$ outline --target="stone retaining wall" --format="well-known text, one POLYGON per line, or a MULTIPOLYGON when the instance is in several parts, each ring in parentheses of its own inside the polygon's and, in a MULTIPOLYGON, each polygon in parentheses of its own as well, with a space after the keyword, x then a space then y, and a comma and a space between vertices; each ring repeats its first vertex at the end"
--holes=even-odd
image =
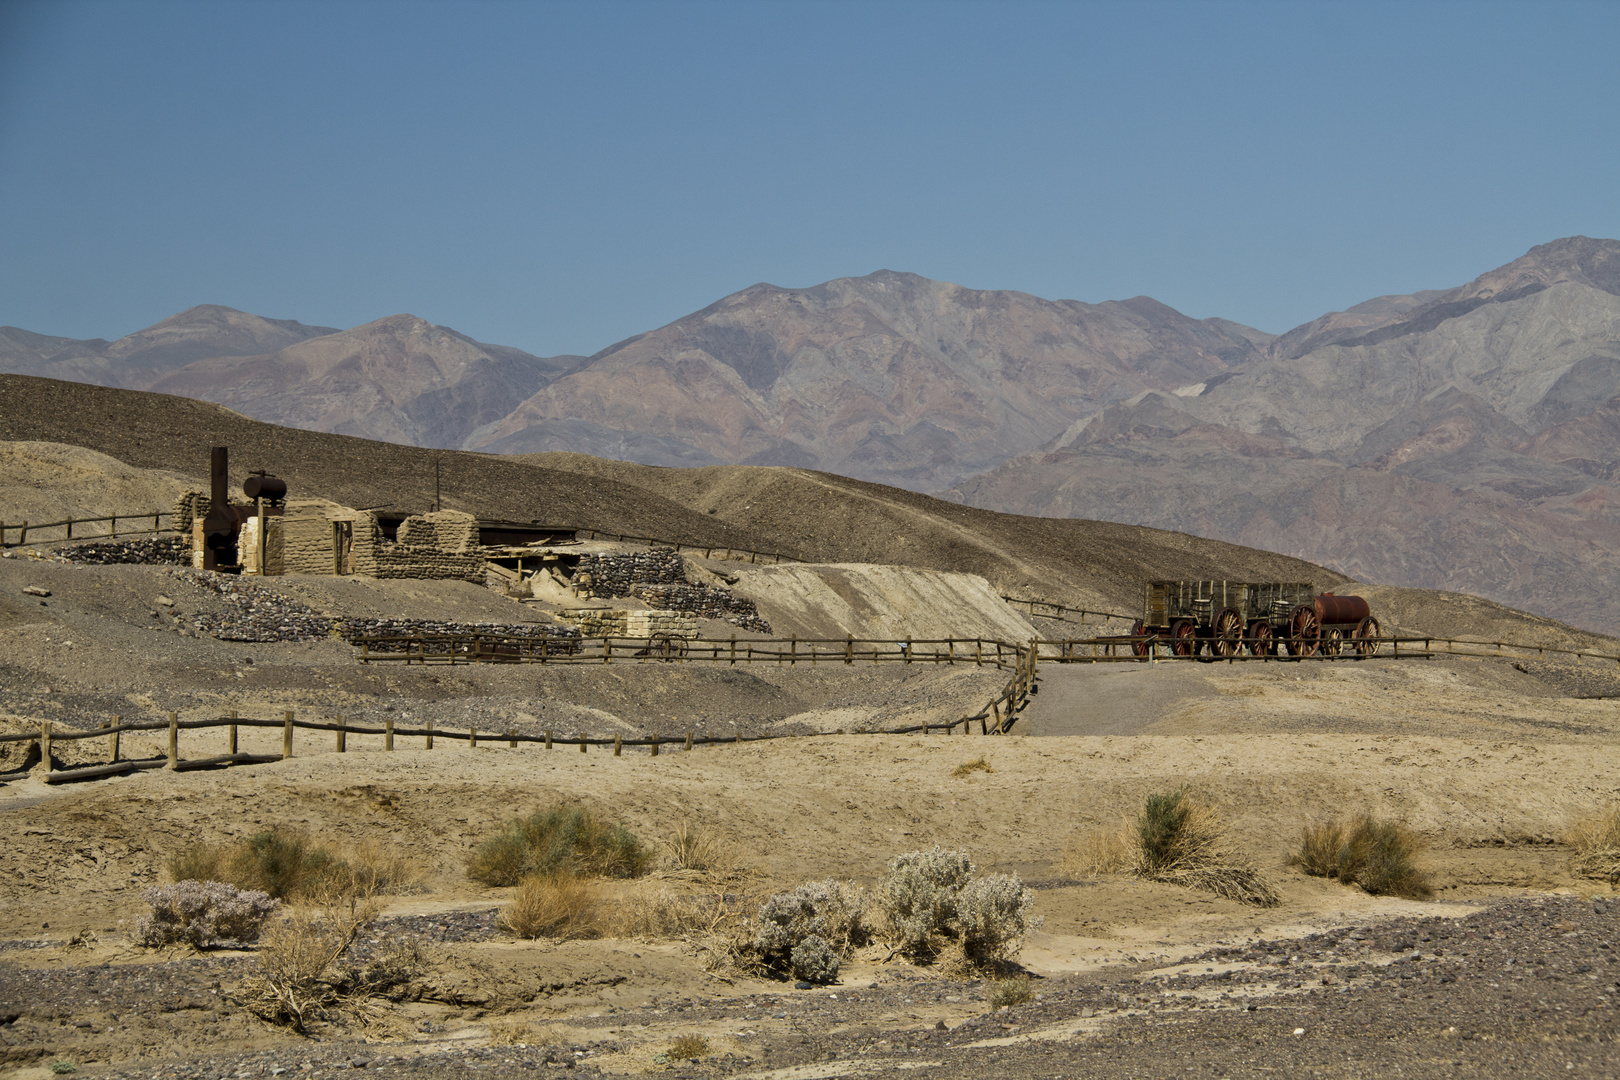
POLYGON ((689 639, 697 637, 698 631, 697 622, 694 617, 670 610, 623 610, 596 608, 564 610, 557 613, 558 617, 573 622, 583 637, 648 638, 667 637, 689 639))
POLYGON ((670 548, 655 548, 648 551, 617 555, 586 555, 580 559, 574 578, 576 592, 585 599, 632 597, 646 601, 660 609, 692 614, 704 618, 721 619, 742 628, 762 633, 771 633, 770 624, 759 616, 755 603, 717 586, 688 583, 684 559, 670 548))

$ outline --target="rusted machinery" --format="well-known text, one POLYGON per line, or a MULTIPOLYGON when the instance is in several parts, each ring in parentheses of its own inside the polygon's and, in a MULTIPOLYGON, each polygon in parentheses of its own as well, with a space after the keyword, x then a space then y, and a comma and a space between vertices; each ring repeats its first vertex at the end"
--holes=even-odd
MULTIPOLYGON (((210 458, 210 494, 209 509, 201 523, 203 547, 203 568, 230 573, 242 571, 242 562, 238 542, 244 523, 256 516, 261 520, 257 533, 261 546, 265 535, 262 520, 266 515, 279 515, 287 493, 287 482, 258 470, 244 482, 244 493, 255 502, 251 505, 230 504, 228 494, 228 447, 213 447, 210 458)), ((259 566, 263 566, 263 553, 261 549, 259 566)))
POLYGON ((1364 597, 1315 594, 1312 583, 1255 583, 1220 581, 1150 581, 1145 584, 1144 613, 1132 628, 1132 651, 1143 656, 1157 643, 1177 656, 1232 657, 1246 651, 1252 656, 1338 656, 1348 647, 1364 658, 1378 654, 1380 629, 1364 597))

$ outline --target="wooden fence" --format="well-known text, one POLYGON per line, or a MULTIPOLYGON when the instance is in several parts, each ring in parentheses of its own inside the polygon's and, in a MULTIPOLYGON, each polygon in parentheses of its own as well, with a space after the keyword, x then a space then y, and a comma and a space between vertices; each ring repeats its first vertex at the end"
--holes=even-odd
POLYGON ((1162 662, 1167 661, 1230 662, 1248 661, 1289 662, 1302 660, 1427 659, 1443 655, 1522 658, 1573 657, 1577 665, 1589 661, 1620 664, 1620 655, 1548 646, 1495 641, 1427 636, 1382 636, 1364 641, 1369 650, 1362 652, 1355 638, 1343 638, 1331 652, 1326 639, 1318 639, 1314 654, 1306 656, 1285 655, 1279 650, 1287 639, 1265 639, 1267 644, 1280 651, 1255 655, 1248 651, 1257 639, 1245 638, 1231 639, 1243 648, 1231 656, 1213 655, 1208 649, 1211 639, 1195 639, 1200 652, 1190 655, 1175 655, 1165 640, 1146 642, 1147 653, 1136 655, 1135 648, 1143 644, 1142 640, 1126 634, 1094 638, 1042 639, 1032 643, 1042 654, 1042 661, 1059 663, 1162 662))
POLYGON ((169 511, 143 511, 131 514, 115 514, 101 517, 69 518, 57 522, 8 524, 0 520, 0 547, 26 545, 31 532, 36 534, 43 530, 64 529, 64 536, 44 539, 36 536, 34 543, 57 542, 76 539, 115 539, 122 535, 139 535, 163 532, 160 522, 162 518, 174 519, 174 514, 169 511), (108 531, 85 534, 81 528, 90 524, 109 524, 108 531), (74 526, 80 526, 81 530, 79 537, 74 536, 74 526), (13 541, 7 541, 7 533, 16 534, 13 541), (149 519, 151 528, 142 527, 149 519))
MULTIPOLYGON (((57 731, 51 721, 42 721, 39 733, 0 735, 0 743, 38 741, 44 783, 55 783, 104 777, 151 769, 178 771, 274 762, 294 757, 295 731, 319 731, 333 734, 335 752, 346 752, 348 735, 382 736, 384 751, 394 751, 396 738, 422 738, 426 749, 434 749, 435 740, 473 747, 504 744, 513 750, 521 744, 538 744, 549 750, 559 746, 577 746, 581 754, 593 747, 621 756, 624 748, 646 747, 655 758, 663 746, 679 746, 683 749, 815 736, 781 734, 716 736, 686 734, 682 737, 650 736, 646 738, 557 736, 550 729, 538 734, 512 732, 481 732, 475 727, 459 730, 436 729, 430 720, 421 727, 398 727, 390 716, 382 727, 347 724, 341 716, 329 722, 298 720, 290 709, 280 721, 237 716, 182 722, 174 712, 163 722, 123 723, 121 716, 97 729, 57 731), (54 768, 53 743, 106 738, 109 762, 67 769, 54 768), (226 753, 196 758, 180 756, 180 732, 223 729, 227 732, 226 753), (123 733, 167 731, 167 755, 159 758, 125 759, 120 749, 123 733), (283 746, 279 754, 247 754, 237 750, 240 728, 280 728, 283 746)), ((1013 674, 1000 693, 975 714, 942 724, 918 724, 866 733, 886 735, 933 734, 971 734, 977 721, 980 735, 1005 733, 1015 711, 1026 700, 1036 672, 1036 653, 1027 647, 1007 659, 1013 674)), ((29 776, 29 770, 0 774, 0 783, 29 776)))
POLYGON ((1046 601, 1020 598, 1002 595, 998 597, 1009 604, 1027 606, 1031 615, 1060 621, 1075 621, 1083 624, 1088 616, 1094 616, 1102 621, 1117 620, 1128 622, 1134 621, 1135 616, 1071 607, 1046 601), (1077 620, 1066 618, 1070 614, 1079 615, 1077 620))

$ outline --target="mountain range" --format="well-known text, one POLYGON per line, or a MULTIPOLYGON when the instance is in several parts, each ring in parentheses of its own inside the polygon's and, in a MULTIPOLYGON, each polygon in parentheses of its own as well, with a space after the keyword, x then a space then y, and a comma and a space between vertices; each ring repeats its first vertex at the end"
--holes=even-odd
POLYGON ((656 465, 756 464, 821 470, 932 493, 975 507, 1047 516, 1095 518, 1175 529, 1300 556, 1367 580, 1470 592, 1606 631, 1620 618, 1620 243, 1575 236, 1544 245, 1462 286, 1373 299, 1274 336, 1222 319, 1193 319, 1147 297, 1093 304, 974 289, 887 270, 798 290, 756 284, 681 319, 588 356, 538 357, 400 314, 342 331, 204 305, 116 341, 65 339, 0 327, 0 371, 198 397, 269 422, 422 446, 516 453, 571 451, 656 465))

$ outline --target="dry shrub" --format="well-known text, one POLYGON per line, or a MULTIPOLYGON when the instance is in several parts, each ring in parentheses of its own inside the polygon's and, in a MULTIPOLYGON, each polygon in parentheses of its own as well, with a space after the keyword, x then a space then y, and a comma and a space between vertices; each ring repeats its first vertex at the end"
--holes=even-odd
POLYGON ((305 1032, 309 1023, 341 1011, 362 1020, 371 1018, 368 999, 388 994, 409 982, 420 968, 420 958, 409 948, 385 951, 359 964, 341 962, 361 932, 373 924, 381 907, 375 899, 352 894, 330 896, 322 906, 292 909, 264 930, 260 938, 257 972, 242 981, 242 997, 249 1010, 267 1021, 305 1032))
POLYGON ((1023 975, 1010 978, 994 980, 989 983, 988 1001, 992 1008, 999 1008, 1005 1006, 1014 1006, 1026 1003, 1033 999, 1033 991, 1029 978, 1023 975))
POLYGON ((836 979, 843 959, 868 940, 869 932, 864 920, 866 896, 858 887, 832 880, 803 883, 790 891, 770 895, 760 907, 752 946, 762 962, 770 971, 814 983, 830 983, 836 979))
POLYGON ((542 937, 557 940, 572 940, 599 937, 604 929, 599 890, 595 883, 565 871, 545 875, 533 875, 524 879, 507 905, 501 909, 499 920, 501 925, 519 938, 530 940, 542 937))
POLYGON ((1111 830, 1096 828, 1084 831, 1070 840, 1060 861, 1059 869, 1063 874, 1090 878, 1098 875, 1124 872, 1133 866, 1134 856, 1126 833, 1119 829, 1111 830))
POLYGON ((1288 861, 1308 874, 1335 879, 1344 884, 1357 884, 1370 894, 1399 896, 1414 899, 1425 899, 1432 895, 1432 889, 1426 873, 1416 864, 1421 845, 1416 835, 1402 825, 1362 815, 1347 823, 1327 822, 1308 825, 1302 830, 1300 846, 1288 861))
POLYGON ((994 773, 994 769, 984 756, 958 765, 950 774, 954 777, 966 777, 976 772, 994 773))
POLYGON ((468 877, 491 886, 515 885, 527 877, 565 872, 580 876, 627 878, 640 876, 651 861, 652 854, 622 823, 609 824, 582 807, 558 805, 509 822, 503 831, 479 844, 468 861, 468 877))
POLYGON ((1211 808, 1183 789, 1148 796, 1135 822, 1135 875, 1141 878, 1201 889, 1231 899, 1260 906, 1273 906, 1281 901, 1272 883, 1230 841, 1222 821, 1211 808))
POLYGON ((151 947, 184 942, 197 949, 203 949, 225 940, 248 943, 258 940, 265 922, 280 908, 280 903, 261 891, 244 891, 216 881, 183 880, 170 885, 147 888, 141 895, 153 911, 139 923, 135 932, 138 943, 151 947))
POLYGON ((1029 917, 1034 895, 1016 876, 996 875, 975 879, 975 866, 964 851, 949 851, 937 845, 930 850, 906 853, 893 858, 878 891, 879 902, 899 948, 918 960, 944 962, 948 974, 967 974, 971 969, 1003 966, 1018 950, 1025 935, 1039 923, 1029 917))
POLYGON ((351 894, 370 895, 421 892, 427 871, 415 858, 400 850, 370 842, 359 845, 345 860, 299 831, 277 826, 230 845, 195 844, 167 860, 166 868, 173 881, 219 881, 244 890, 262 891, 279 900, 304 900, 351 894))
POLYGON ((1611 884, 1620 884, 1620 804, 1574 820, 1565 833, 1562 841, 1572 849, 1570 864, 1572 872, 1583 877, 1606 881, 1611 884))
POLYGON ((669 835, 661 842, 674 870, 730 877, 735 871, 736 860, 734 850, 710 829, 701 825, 695 826, 683 820, 677 823, 669 835))
POLYGON ((614 906, 611 932, 616 936, 682 941, 699 960, 704 971, 724 978, 730 973, 760 973, 760 964, 752 946, 753 932, 745 913, 757 898, 709 893, 674 892, 666 889, 652 896, 634 896, 614 906))
POLYGON ((695 1034, 686 1034, 675 1038, 666 1054, 670 1060, 697 1060, 709 1054, 710 1046, 708 1040, 702 1036, 695 1034))

